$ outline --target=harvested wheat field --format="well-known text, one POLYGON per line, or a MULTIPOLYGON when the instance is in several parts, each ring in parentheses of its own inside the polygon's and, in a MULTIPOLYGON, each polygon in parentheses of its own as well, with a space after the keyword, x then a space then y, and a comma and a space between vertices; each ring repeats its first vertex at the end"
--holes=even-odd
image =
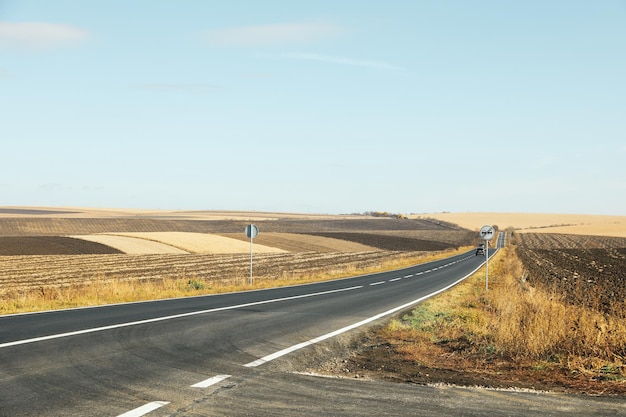
POLYGON ((157 241, 144 239, 144 238, 119 235, 97 234, 91 235, 83 235, 73 236, 74 238, 99 243, 118 250, 123 253, 136 255, 147 254, 184 254, 189 252, 179 248, 157 241))
MULTIPOLYGON (((134 233, 114 233, 115 236, 136 238, 159 243, 182 250, 189 253, 206 254, 225 254, 250 253, 250 243, 227 237, 211 234, 194 233, 184 232, 136 232, 134 233)), ((254 244, 253 250, 257 253, 282 253, 286 252, 285 250, 259 244, 254 244)))
POLYGON ((622 237, 626 237, 626 216, 592 215, 562 214, 507 213, 437 213, 412 216, 410 217, 425 219, 429 218, 451 223, 470 230, 478 230, 484 225, 498 226, 500 230, 514 229, 520 232, 545 233, 559 233, 583 235, 596 235, 622 237))

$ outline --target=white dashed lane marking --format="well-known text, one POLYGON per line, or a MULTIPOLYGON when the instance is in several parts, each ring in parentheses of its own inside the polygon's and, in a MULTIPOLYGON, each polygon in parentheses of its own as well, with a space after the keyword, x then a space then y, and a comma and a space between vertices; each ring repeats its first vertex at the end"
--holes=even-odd
POLYGON ((122 414, 117 417, 141 417, 165 405, 169 404, 169 402, 161 401, 156 401, 144 405, 135 409, 122 414))
POLYGON ((216 384, 232 376, 230 375, 218 375, 210 378, 200 382, 193 385, 191 385, 191 387, 198 388, 206 388, 216 384))

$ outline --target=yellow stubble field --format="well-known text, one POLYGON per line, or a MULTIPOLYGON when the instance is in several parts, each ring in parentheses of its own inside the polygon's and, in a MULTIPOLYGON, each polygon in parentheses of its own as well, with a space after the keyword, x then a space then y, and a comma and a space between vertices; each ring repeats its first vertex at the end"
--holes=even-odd
POLYGON ((442 213, 415 215, 411 218, 431 218, 455 224, 468 229, 477 231, 484 225, 497 225, 500 230, 512 228, 521 233, 527 232, 532 233, 554 233, 603 236, 626 237, 626 216, 567 214, 510 213, 480 213, 442 213))
MULTIPOLYGON (((187 253, 210 254, 228 254, 245 253, 250 251, 250 243, 240 240, 214 234, 182 232, 127 232, 123 233, 115 233, 107 234, 113 237, 124 238, 131 238, 148 241, 169 246, 183 251, 187 253)), ((254 252, 259 253, 286 253, 287 251, 281 249, 263 245, 254 244, 254 252)), ((116 247, 112 242, 107 244, 116 247)))

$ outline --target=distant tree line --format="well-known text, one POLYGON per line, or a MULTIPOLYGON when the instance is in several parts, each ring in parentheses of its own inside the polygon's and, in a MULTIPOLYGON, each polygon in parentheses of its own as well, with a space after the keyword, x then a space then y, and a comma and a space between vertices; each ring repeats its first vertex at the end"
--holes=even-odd
POLYGON ((407 219, 408 217, 400 213, 390 213, 386 211, 368 211, 362 214, 375 217, 396 218, 397 219, 407 219))

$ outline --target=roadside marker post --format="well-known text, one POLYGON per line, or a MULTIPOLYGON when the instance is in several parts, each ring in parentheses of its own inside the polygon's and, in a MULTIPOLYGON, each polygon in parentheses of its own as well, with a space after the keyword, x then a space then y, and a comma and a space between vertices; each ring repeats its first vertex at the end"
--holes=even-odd
POLYGON ((486 291, 488 291, 488 263, 489 259, 488 255, 489 249, 489 241, 493 238, 495 231, 493 227, 488 225, 484 225, 480 230, 480 236, 484 241, 486 265, 486 291))
POLYGON ((250 238, 250 282, 249 280, 251 287, 253 284, 253 274, 252 276, 253 270, 253 239, 258 235, 259 231, 258 227, 254 224, 250 224, 246 226, 245 230, 246 236, 250 238))

